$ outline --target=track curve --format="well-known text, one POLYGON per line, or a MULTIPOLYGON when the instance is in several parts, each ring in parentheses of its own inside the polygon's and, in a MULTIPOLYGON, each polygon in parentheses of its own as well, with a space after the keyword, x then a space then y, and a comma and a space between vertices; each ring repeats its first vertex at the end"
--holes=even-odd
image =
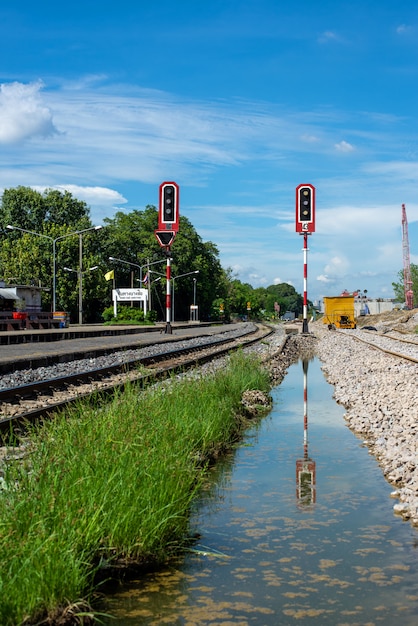
POLYGON ((338 330, 338 332, 365 344, 370 347, 397 358, 406 360, 413 363, 418 363, 418 342, 413 336, 409 339, 388 334, 367 330, 338 330))
POLYGON ((252 324, 242 327, 242 334, 233 338, 230 333, 224 332, 222 336, 207 338, 195 346, 190 339, 182 342, 182 348, 177 344, 163 342, 154 354, 135 358, 114 365, 81 371, 74 374, 52 378, 22 385, 0 389, 0 431, 4 433, 22 426, 26 422, 32 422, 50 416, 58 410, 62 410, 82 398, 94 397, 97 402, 99 394, 101 400, 118 389, 122 389, 128 380, 144 386, 159 379, 169 376, 173 372, 188 369, 242 347, 250 345, 263 339, 273 332, 268 326, 252 324))

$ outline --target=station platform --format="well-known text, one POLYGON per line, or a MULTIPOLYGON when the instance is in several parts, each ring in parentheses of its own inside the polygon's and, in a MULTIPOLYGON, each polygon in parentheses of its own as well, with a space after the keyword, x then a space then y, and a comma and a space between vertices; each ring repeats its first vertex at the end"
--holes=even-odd
POLYGON ((127 335, 141 333, 153 332, 157 329, 166 326, 162 324, 141 326, 135 325, 122 325, 106 326, 102 324, 83 325, 75 324, 67 328, 43 329, 24 329, 5 331, 0 332, 0 345, 11 344, 48 342, 62 341, 88 337, 103 336, 110 336, 127 335))
POLYGON ((93 358, 113 352, 144 347, 158 343, 175 342, 188 337, 217 334, 234 328, 235 324, 212 326, 208 324, 198 324, 177 323, 171 324, 172 334, 165 333, 166 324, 162 323, 151 326, 115 326, 91 325, 75 326, 65 329, 56 329, 32 331, 11 331, 0 335, 9 335, 9 341, 0 347, 0 375, 18 370, 49 366, 58 363, 62 363, 83 358, 93 358), (28 334, 35 336, 29 339, 28 334))

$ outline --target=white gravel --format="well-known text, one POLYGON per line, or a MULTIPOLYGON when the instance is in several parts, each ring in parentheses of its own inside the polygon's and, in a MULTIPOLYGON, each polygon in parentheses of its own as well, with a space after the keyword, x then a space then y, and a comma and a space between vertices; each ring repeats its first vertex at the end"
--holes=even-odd
MULTIPOLYGON (((368 347, 350 338, 350 333, 329 332, 321 323, 315 323, 313 331, 318 338, 317 353, 323 364, 322 368, 328 379, 335 387, 335 399, 347 409, 345 418, 350 429, 361 436, 381 466, 386 479, 394 486, 393 496, 398 500, 394 507, 395 512, 410 520, 414 525, 418 524, 418 365, 401 360, 368 347)), ((384 339, 375 337, 376 343, 384 339)), ((396 350, 392 344, 391 349, 396 350)))
MULTIPOLYGON (((140 348, 122 350, 107 355, 85 359, 74 360, 49 366, 23 370, 19 370, 0 376, 0 389, 6 389, 32 383, 107 367, 114 365, 127 363, 127 362, 146 357, 153 356, 167 352, 173 345, 170 341, 140 348)), ((214 335, 207 335, 190 339, 186 339, 174 342, 174 349, 180 349, 188 346, 192 347, 218 343, 227 338, 236 338, 251 332, 256 328, 251 321, 236 328, 214 335)))
MULTIPOLYGON (((311 340, 296 334, 281 353, 285 340, 285 330, 281 325, 271 337, 248 350, 256 351, 260 356, 270 360, 270 371, 275 384, 279 383, 289 365, 303 349, 311 350, 316 343, 316 352, 322 363, 322 368, 328 379, 335 387, 335 399, 346 408, 345 418, 350 429, 362 437, 372 453, 378 460, 386 478, 394 487, 393 496, 397 499, 393 510, 418 527, 418 364, 409 363, 384 354, 352 339, 349 334, 361 334, 365 331, 331 332, 320 322, 310 324, 311 340)), ((201 375, 206 375, 212 370, 223 367, 227 356, 199 368, 201 375)), ((23 385, 34 372, 14 372, 13 378, 20 377, 23 385)), ((100 358, 100 365, 107 365, 111 359, 120 359, 122 354, 100 358)), ((37 376, 50 377, 53 372, 42 367, 37 376)), ((86 366, 86 361, 64 365, 73 369, 86 366)), ((8 386, 12 381, 2 376, 0 385, 8 386)), ((235 331, 223 333, 218 338, 240 334, 235 331)), ((90 360, 91 367, 99 367, 98 359, 90 360)), ((59 367, 54 366, 57 377, 63 374, 59 367)), ((150 348, 134 352, 149 354, 150 348)), ((124 353, 123 358, 133 358, 133 354, 124 353)), ((384 338, 376 336, 374 341, 383 342, 384 338)), ((240 332, 253 325, 242 325, 240 332)), ((182 375, 198 375, 196 371, 182 375)), ((197 344, 201 340, 188 340, 197 344)), ((162 350, 156 346, 154 350, 162 350)))

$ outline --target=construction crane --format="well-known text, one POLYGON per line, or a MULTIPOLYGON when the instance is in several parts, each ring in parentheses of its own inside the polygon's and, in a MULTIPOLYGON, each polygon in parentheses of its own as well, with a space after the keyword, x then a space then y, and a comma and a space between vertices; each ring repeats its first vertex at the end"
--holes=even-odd
POLYGON ((409 238, 408 235, 408 225, 405 204, 402 204, 402 233, 403 255, 403 264, 404 284, 405 304, 407 309, 413 309, 413 297, 412 282, 410 264, 409 238))

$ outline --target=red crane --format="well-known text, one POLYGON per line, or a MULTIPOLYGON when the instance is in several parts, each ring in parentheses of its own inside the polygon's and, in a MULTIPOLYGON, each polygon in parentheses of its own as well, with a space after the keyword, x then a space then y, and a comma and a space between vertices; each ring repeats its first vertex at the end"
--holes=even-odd
POLYGON ((407 220, 405 204, 402 204, 402 233, 403 255, 404 290, 405 298, 405 302, 407 309, 413 309, 413 297, 412 282, 410 264, 409 239, 408 236, 408 222, 407 220))

